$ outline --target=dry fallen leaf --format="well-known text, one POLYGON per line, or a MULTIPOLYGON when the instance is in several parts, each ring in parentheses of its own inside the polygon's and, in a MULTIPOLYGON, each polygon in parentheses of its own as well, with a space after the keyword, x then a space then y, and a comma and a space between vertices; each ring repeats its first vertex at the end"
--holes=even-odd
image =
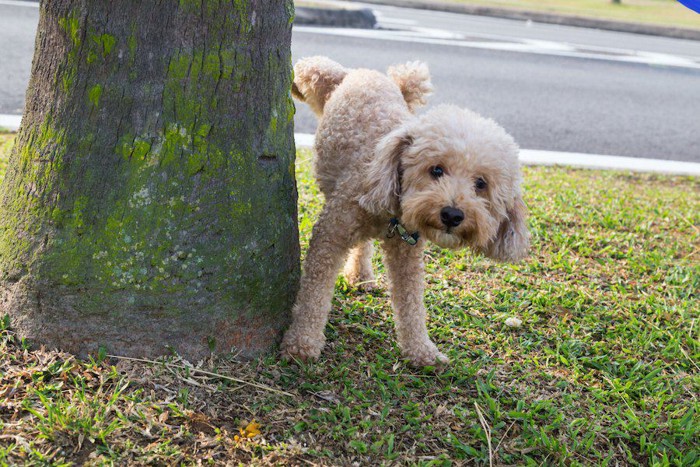
POLYGON ((239 435, 235 435, 234 438, 235 441, 240 441, 245 439, 249 439, 261 434, 260 429, 261 425, 254 420, 253 420, 244 427, 239 429, 239 435))

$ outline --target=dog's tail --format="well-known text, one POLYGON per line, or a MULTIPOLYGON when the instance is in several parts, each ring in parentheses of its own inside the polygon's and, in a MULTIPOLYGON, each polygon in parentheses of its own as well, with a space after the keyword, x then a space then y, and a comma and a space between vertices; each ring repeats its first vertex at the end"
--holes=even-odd
POLYGON ((428 66, 423 62, 415 61, 389 67, 386 74, 398 85, 411 112, 427 103, 427 96, 431 94, 433 90, 428 66))
POLYGON ((316 56, 301 59, 294 65, 294 79, 292 87, 292 93, 295 98, 308 104, 317 116, 321 117, 325 104, 330 96, 346 76, 348 70, 341 65, 323 56, 316 56))

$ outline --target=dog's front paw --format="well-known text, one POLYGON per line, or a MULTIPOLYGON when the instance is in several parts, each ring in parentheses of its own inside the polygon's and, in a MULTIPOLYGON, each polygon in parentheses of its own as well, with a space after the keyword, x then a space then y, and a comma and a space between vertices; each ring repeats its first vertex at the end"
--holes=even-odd
POLYGON ((431 341, 420 345, 408 347, 402 350, 402 355, 413 367, 436 366, 445 365, 449 364, 449 358, 438 350, 436 346, 431 341))
POLYGON ((325 343, 325 338, 317 339, 302 333, 298 333, 290 329, 285 335, 281 344, 280 356, 284 359, 297 359, 303 361, 310 361, 317 360, 325 343))

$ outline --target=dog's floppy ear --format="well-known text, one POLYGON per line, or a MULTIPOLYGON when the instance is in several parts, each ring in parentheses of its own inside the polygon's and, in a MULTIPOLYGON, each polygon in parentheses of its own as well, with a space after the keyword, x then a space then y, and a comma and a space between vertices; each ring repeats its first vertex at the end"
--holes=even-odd
POLYGON ((529 238, 530 236, 526 224, 527 214, 527 210, 521 196, 519 194, 507 210, 507 217, 501 222, 496 236, 483 251, 485 255, 496 260, 514 262, 522 259, 527 256, 530 244, 529 238))
POLYGON ((369 163, 367 171, 364 175, 363 193, 359 200, 360 206, 369 212, 378 215, 390 214, 399 215, 399 200, 401 192, 401 158, 404 152, 412 143, 413 139, 404 128, 398 128, 381 139, 375 148, 373 160, 369 163))

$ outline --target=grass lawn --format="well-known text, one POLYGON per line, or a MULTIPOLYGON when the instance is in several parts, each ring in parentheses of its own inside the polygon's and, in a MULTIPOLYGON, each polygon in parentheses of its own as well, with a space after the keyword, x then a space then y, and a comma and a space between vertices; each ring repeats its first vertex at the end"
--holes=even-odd
MULTIPOLYGON (((621 465, 699 465, 700 403, 700 359, 698 291, 700 287, 700 179, 537 167, 525 169, 526 200, 531 210, 532 256, 519 265, 502 265, 462 252, 451 252, 432 247, 426 251, 429 327, 433 339, 453 361, 448 368, 413 370, 402 362, 393 336, 391 312, 386 292, 360 293, 339 277, 327 332, 328 344, 319 362, 303 366, 278 362, 273 355, 247 364, 221 358, 189 363, 172 356, 155 364, 100 356, 86 363, 63 353, 27 349, 3 319, 0 328, 0 463, 119 464, 227 463, 346 465, 408 464, 621 465), (508 317, 520 317, 523 326, 511 328, 504 324, 508 317)), ((301 150, 297 166, 300 195, 300 224, 304 249, 321 202, 310 175, 310 153, 301 150)), ((9 137, 0 135, 0 152, 7 151, 9 137)))
POLYGON ((451 0, 443 0, 449 2, 518 9, 613 20, 646 23, 700 29, 700 15, 674 0, 621 0, 621 4, 614 4, 609 0, 451 0))

